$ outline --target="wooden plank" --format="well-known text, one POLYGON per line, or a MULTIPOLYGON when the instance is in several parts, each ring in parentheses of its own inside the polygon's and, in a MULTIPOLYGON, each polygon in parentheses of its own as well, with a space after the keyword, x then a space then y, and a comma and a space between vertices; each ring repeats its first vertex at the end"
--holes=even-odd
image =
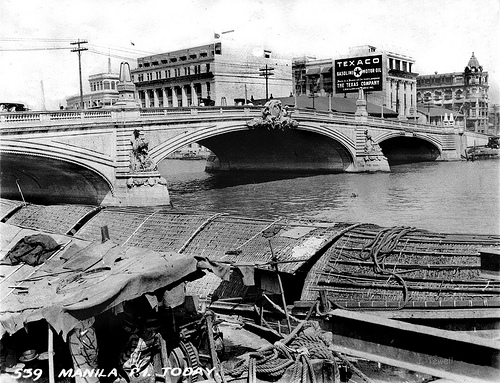
POLYGON ((410 370, 452 380, 472 382, 497 382, 500 371, 500 348, 499 343, 491 340, 420 325, 411 324, 364 313, 342 310, 329 311, 327 319, 321 321, 322 328, 333 333, 333 342, 335 351, 410 370))

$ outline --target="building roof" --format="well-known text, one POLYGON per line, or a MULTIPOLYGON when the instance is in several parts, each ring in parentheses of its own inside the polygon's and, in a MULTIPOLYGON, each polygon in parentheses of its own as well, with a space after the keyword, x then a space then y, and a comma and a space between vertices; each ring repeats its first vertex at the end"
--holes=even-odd
POLYGON ((445 115, 446 114, 448 115, 453 114, 454 118, 461 117, 465 116, 463 114, 456 111, 452 111, 452 110, 440 107, 436 107, 432 106, 428 109, 427 107, 423 105, 419 105, 417 108, 418 112, 419 112, 426 115, 430 117, 440 117, 445 115))
POLYGON ((477 59, 474 54, 474 52, 472 52, 472 54, 471 58, 470 58, 467 66, 470 68, 481 68, 477 59))

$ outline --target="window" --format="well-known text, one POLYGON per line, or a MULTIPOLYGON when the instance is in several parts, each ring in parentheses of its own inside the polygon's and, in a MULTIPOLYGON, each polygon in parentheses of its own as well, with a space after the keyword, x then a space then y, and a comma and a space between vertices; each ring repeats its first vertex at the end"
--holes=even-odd
POLYGON ((110 88, 110 83, 107 81, 105 81, 104 84, 104 89, 105 89, 109 90, 110 88))
POLYGON ((206 73, 209 73, 210 71, 210 64, 206 64, 206 73))
POLYGON ((115 81, 111 82, 111 89, 113 89, 114 91, 115 87, 115 82, 113 82, 115 81))

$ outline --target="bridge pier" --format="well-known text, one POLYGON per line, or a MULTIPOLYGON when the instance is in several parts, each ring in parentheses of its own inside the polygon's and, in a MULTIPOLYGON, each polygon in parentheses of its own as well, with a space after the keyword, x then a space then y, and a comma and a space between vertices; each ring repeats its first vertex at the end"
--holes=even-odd
POLYGON ((158 206, 171 204, 166 180, 162 177, 160 173, 156 171, 150 171, 152 172, 131 173, 130 174, 117 176, 114 190, 107 195, 100 205, 115 206, 149 206, 153 205, 158 206))
POLYGON ((386 157, 382 155, 360 155, 355 158, 353 163, 344 171, 347 172, 354 173, 369 172, 390 172, 390 167, 388 161, 386 157))

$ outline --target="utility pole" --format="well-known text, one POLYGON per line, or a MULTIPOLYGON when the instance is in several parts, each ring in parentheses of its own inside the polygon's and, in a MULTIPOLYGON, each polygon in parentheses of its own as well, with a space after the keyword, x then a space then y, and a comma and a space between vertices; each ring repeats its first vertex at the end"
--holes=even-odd
POLYGON ((89 42, 85 41, 80 41, 80 39, 78 39, 78 41, 70 43, 72 45, 77 45, 78 47, 79 48, 72 49, 71 52, 77 52, 78 54, 79 68, 79 72, 80 92, 80 104, 82 109, 84 109, 83 94, 82 76, 81 67, 81 52, 89 49, 85 48, 81 48, 81 44, 85 44, 89 42))
POLYGON ((269 100, 268 95, 268 80, 269 76, 271 76, 275 74, 271 72, 273 72, 275 68, 268 68, 268 67, 267 63, 265 68, 260 68, 259 71, 263 72, 258 75, 263 76, 265 77, 266 91, 266 102, 269 100))

